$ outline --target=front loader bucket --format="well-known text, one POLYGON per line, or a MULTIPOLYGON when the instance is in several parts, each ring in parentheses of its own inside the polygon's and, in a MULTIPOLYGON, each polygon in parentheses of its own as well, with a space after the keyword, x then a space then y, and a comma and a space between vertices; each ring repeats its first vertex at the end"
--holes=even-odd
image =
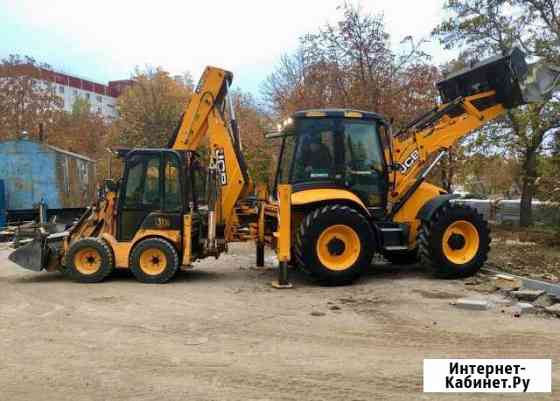
POLYGON ((496 93, 496 103, 501 103, 507 108, 513 108, 527 103, 523 96, 523 92, 520 83, 524 82, 528 74, 528 66, 526 62, 524 53, 519 48, 514 48, 507 56, 494 56, 476 64, 469 68, 465 68, 448 76, 445 80, 439 82, 437 86, 444 103, 448 103, 456 99, 494 90, 496 93))
MULTIPOLYGON (((492 90, 496 92, 495 104, 502 104, 505 108, 510 109, 532 102, 539 102, 547 100, 560 82, 560 68, 538 63, 530 65, 526 64, 524 52, 515 47, 508 55, 491 57, 469 68, 463 69, 450 75, 444 80, 439 82, 437 86, 443 102, 448 103, 456 99, 465 97, 492 90)), ((485 104, 486 108, 492 106, 493 104, 485 104)))
POLYGON ((48 254, 49 250, 46 245, 46 241, 42 238, 37 238, 15 250, 9 255, 9 260, 24 268, 38 272, 44 269, 48 260, 48 254))
POLYGON ((59 255, 64 240, 68 234, 68 231, 52 234, 38 233, 33 240, 23 245, 16 248, 9 256, 9 260, 26 269, 38 272, 42 270, 46 270, 50 271, 55 270, 60 267, 59 255))

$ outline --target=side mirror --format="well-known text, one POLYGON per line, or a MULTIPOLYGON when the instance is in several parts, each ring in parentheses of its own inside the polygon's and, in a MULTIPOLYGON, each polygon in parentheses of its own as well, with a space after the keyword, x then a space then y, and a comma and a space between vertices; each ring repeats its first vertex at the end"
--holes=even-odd
POLYGON ((118 190, 118 183, 111 179, 105 179, 104 181, 104 185, 107 191, 112 192, 117 192, 118 190))

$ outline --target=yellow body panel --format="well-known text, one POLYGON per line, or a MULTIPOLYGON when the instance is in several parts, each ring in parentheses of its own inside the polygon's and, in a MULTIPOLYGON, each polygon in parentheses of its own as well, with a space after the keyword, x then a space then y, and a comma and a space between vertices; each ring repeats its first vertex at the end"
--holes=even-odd
POLYGON ((368 210, 358 196, 351 192, 346 190, 338 189, 325 188, 323 189, 313 189, 295 192, 291 196, 291 203, 296 206, 325 201, 347 200, 355 203, 362 207, 366 211, 368 210))
POLYGON ((183 216, 183 259, 182 264, 187 266, 191 264, 192 248, 192 214, 187 214, 183 216))
POLYGON ((141 240, 150 237, 160 237, 169 240, 178 250, 181 243, 181 234, 179 230, 158 230, 148 229, 146 230, 139 230, 131 241, 120 242, 113 236, 107 233, 103 234, 102 238, 109 243, 113 251, 115 259, 115 267, 120 268, 129 268, 129 259, 132 248, 141 240))
POLYGON ((279 262, 289 262, 291 257, 291 201, 290 203, 291 195, 291 185, 282 184, 278 186, 278 197, 279 201, 278 216, 277 253, 279 262))
POLYGON ((410 227, 409 244, 409 248, 414 248, 416 242, 416 238, 420 222, 416 217, 419 211, 428 201, 445 192, 443 189, 424 181, 415 192, 394 217, 393 221, 399 223, 408 223, 410 227))
MULTIPOLYGON (((447 150, 463 137, 505 113, 505 109, 500 103, 482 111, 478 110, 473 103, 478 100, 495 96, 495 91, 490 91, 467 97, 460 103, 465 112, 458 116, 452 117, 445 115, 433 126, 414 132, 407 132, 395 137, 391 146, 391 152, 394 162, 402 166, 409 164, 410 167, 389 175, 396 189, 390 193, 390 202, 397 202, 414 183, 418 175, 434 155, 441 150, 447 150)), ((440 105, 440 110, 448 105, 440 105)))

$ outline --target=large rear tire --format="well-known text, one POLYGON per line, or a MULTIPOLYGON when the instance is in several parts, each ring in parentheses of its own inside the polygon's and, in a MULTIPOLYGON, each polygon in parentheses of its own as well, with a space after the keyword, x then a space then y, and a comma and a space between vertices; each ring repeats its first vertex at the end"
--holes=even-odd
POLYGON ((131 271, 137 280, 144 283, 155 284, 162 284, 174 277, 179 268, 179 256, 174 246, 166 240, 159 238, 148 238, 135 245, 131 254, 131 271))
POLYGON ((488 224, 476 210, 470 207, 462 205, 445 205, 434 213, 430 221, 423 221, 418 237, 419 254, 421 263, 426 269, 434 275, 441 278, 458 278, 472 276, 478 272, 487 259, 491 240, 488 224))
POLYGON ((65 274, 73 280, 82 283, 94 283, 99 282, 106 278, 112 271, 114 267, 113 256, 113 252, 106 242, 97 238, 86 238, 75 241, 70 247, 66 259, 66 265, 65 274))
POLYGON ((311 212, 303 219, 297 232, 294 247, 294 257, 300 267, 324 284, 329 285, 344 285, 349 284, 356 280, 370 264, 375 249, 374 242, 374 236, 369 223, 365 217, 353 208, 341 205, 327 205, 311 212))

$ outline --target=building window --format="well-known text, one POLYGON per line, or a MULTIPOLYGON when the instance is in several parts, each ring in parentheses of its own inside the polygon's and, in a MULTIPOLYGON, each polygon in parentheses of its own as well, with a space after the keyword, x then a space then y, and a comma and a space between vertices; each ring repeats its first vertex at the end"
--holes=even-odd
POLYGON ((64 86, 60 85, 59 88, 59 93, 64 94, 65 90, 64 86))
POLYGON ((76 96, 78 95, 76 94, 78 94, 76 89, 73 90, 73 95, 76 96))
POLYGON ((97 101, 98 103, 102 103, 102 97, 98 95, 97 97, 97 101))
POLYGON ((87 100, 90 100, 90 94, 88 93, 87 92, 85 96, 87 100))

